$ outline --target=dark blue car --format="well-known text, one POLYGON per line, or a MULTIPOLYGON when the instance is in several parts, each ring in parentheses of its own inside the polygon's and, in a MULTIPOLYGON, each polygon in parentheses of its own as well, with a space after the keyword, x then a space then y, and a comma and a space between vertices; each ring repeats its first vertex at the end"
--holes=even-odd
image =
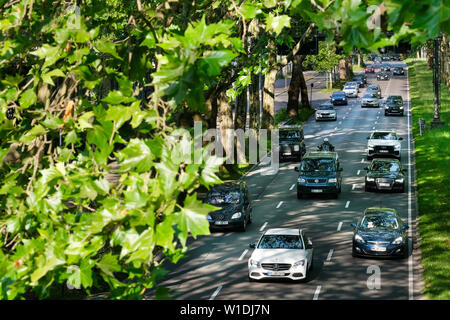
POLYGON ((346 98, 345 92, 341 91, 335 91, 331 96, 331 103, 334 105, 347 105, 348 103, 347 96, 346 98))
POLYGON ((403 222, 395 209, 387 208, 367 208, 361 220, 357 223, 351 223, 354 230, 352 254, 354 256, 383 257, 390 257, 394 256, 406 258, 409 254, 408 247, 408 242, 406 232, 408 225, 403 222))

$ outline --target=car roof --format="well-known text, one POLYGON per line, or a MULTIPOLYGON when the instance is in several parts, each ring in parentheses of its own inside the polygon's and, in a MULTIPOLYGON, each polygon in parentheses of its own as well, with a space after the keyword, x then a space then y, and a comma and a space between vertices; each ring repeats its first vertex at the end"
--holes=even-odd
POLYGON ((303 158, 337 158, 337 154, 336 152, 324 151, 312 151, 306 153, 303 158))
POLYGON ((343 95, 346 93, 342 91, 336 91, 331 94, 338 94, 343 95))
POLYGON ((401 163, 398 159, 392 158, 375 158, 371 161, 374 162, 396 162, 401 163))
POLYGON ((393 215, 393 216, 397 215, 397 211, 395 209, 383 207, 368 207, 370 208, 366 208, 364 212, 364 216, 369 215, 393 215))
POLYGON ((368 89, 373 88, 379 88, 379 85, 375 84, 372 84, 368 86, 368 89))
POLYGON ((298 124, 296 125, 285 125, 279 126, 279 130, 300 130, 302 129, 302 125, 298 124))
POLYGON ((393 133, 397 133, 396 130, 392 129, 376 129, 378 130, 373 130, 372 133, 380 132, 382 133, 386 132, 393 133))
POLYGON ((241 185, 244 182, 240 180, 235 181, 229 180, 231 181, 224 181, 223 183, 214 185, 210 190, 210 192, 213 191, 218 192, 216 191, 226 192, 224 191, 236 190, 240 189, 241 185))
POLYGON ((292 228, 270 228, 272 229, 268 229, 265 233, 265 235, 300 235, 301 230, 300 229, 292 228))
POLYGON ((398 98, 402 99, 402 96, 396 95, 390 95, 390 97, 389 95, 387 99, 391 98, 395 98, 398 99, 398 98))

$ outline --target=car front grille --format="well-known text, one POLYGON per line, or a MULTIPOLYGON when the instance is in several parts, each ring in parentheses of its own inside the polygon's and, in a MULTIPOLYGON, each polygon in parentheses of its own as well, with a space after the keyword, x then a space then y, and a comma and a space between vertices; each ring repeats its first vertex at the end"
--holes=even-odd
POLYGON ((290 269, 291 268, 291 264, 279 263, 263 263, 261 265, 263 269, 275 271, 285 271, 290 269))
POLYGON ((376 153, 386 153, 384 152, 379 152, 382 150, 387 150, 389 154, 394 152, 394 147, 392 146, 377 146, 374 148, 376 153))
POLYGON ((211 216, 213 219, 214 220, 219 221, 223 221, 227 220, 225 215, 221 214, 211 214, 211 216))
POLYGON ((327 179, 307 179, 307 182, 310 183, 314 184, 315 183, 322 184, 327 182, 327 179))
POLYGON ((387 241, 367 241, 368 243, 373 245, 384 246, 389 244, 391 242, 387 241))

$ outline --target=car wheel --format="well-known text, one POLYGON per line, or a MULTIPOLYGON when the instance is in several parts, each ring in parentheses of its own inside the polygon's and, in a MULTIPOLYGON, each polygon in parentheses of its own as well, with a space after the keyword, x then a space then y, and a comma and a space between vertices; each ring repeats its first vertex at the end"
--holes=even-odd
POLYGON ((338 199, 339 194, 337 191, 334 195, 333 193, 333 197, 334 199, 338 199))
POLYGON ((302 199, 303 198, 303 194, 302 193, 297 191, 297 199, 302 199))
POLYGON ((369 161, 373 159, 373 156, 367 156, 367 160, 369 160, 369 161))
POLYGON ((308 270, 310 271, 313 270, 314 266, 314 252, 311 258, 311 263, 308 270))
POLYGON ((249 276, 248 277, 248 281, 251 282, 255 282, 257 281, 249 276))
POLYGON ((245 232, 247 228, 247 221, 245 218, 241 227, 240 226, 240 231, 243 232, 245 232))
POLYGON ((401 189, 400 188, 400 193, 404 193, 405 191, 405 186, 404 183, 401 189))
POLYGON ((388 116, 388 113, 386 112, 383 114, 386 116, 388 116))
POLYGON ((252 218, 253 212, 254 211, 250 210, 248 221, 248 224, 251 224, 252 222, 253 216, 252 218))
POLYGON ((408 246, 409 248, 408 244, 408 242, 403 251, 403 256, 401 256, 405 259, 409 257, 409 251, 408 246))
POLYGON ((297 161, 300 162, 301 162, 302 158, 302 154, 299 154, 297 157, 297 161))
POLYGON ((354 249, 354 246, 352 249, 352 257, 357 257, 357 255, 354 249))
POLYGON ((367 185, 365 185, 365 189, 364 187, 365 192, 369 192, 369 189, 367 185))

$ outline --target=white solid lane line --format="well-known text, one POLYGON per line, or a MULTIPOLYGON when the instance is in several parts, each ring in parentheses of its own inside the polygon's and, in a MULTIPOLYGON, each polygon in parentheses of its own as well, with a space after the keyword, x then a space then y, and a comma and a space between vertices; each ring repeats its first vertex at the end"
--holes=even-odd
POLYGON ((343 223, 344 222, 340 222, 338 226, 337 231, 340 231, 342 227, 343 223))
POLYGON ((262 227, 261 227, 259 231, 263 231, 265 227, 266 227, 268 223, 266 222, 265 222, 262 227))
POLYGON ((277 208, 281 208, 280 207, 283 203, 283 201, 280 201, 277 206, 276 208, 279 209, 277 208))
POLYGON ((348 208, 350 204, 350 201, 347 201, 345 207, 346 208, 348 208))
POLYGON ((290 191, 294 189, 295 185, 294 183, 290 188, 289 191, 290 189, 290 191))
POLYGON ((326 259, 326 261, 331 261, 331 258, 334 251, 334 249, 330 249, 330 250, 326 259))
POLYGON ((313 300, 318 300, 321 288, 320 284, 319 287, 318 285, 314 294, 313 300))
POLYGON ((214 292, 209 299, 210 300, 214 300, 215 298, 218 294, 222 288, 222 285, 220 285, 214 292))
POLYGON ((352 190, 354 190, 356 188, 356 184, 353 184, 352 186, 352 190))
POLYGON ((241 255, 238 260, 241 261, 249 250, 247 249, 245 249, 243 253, 241 255))

